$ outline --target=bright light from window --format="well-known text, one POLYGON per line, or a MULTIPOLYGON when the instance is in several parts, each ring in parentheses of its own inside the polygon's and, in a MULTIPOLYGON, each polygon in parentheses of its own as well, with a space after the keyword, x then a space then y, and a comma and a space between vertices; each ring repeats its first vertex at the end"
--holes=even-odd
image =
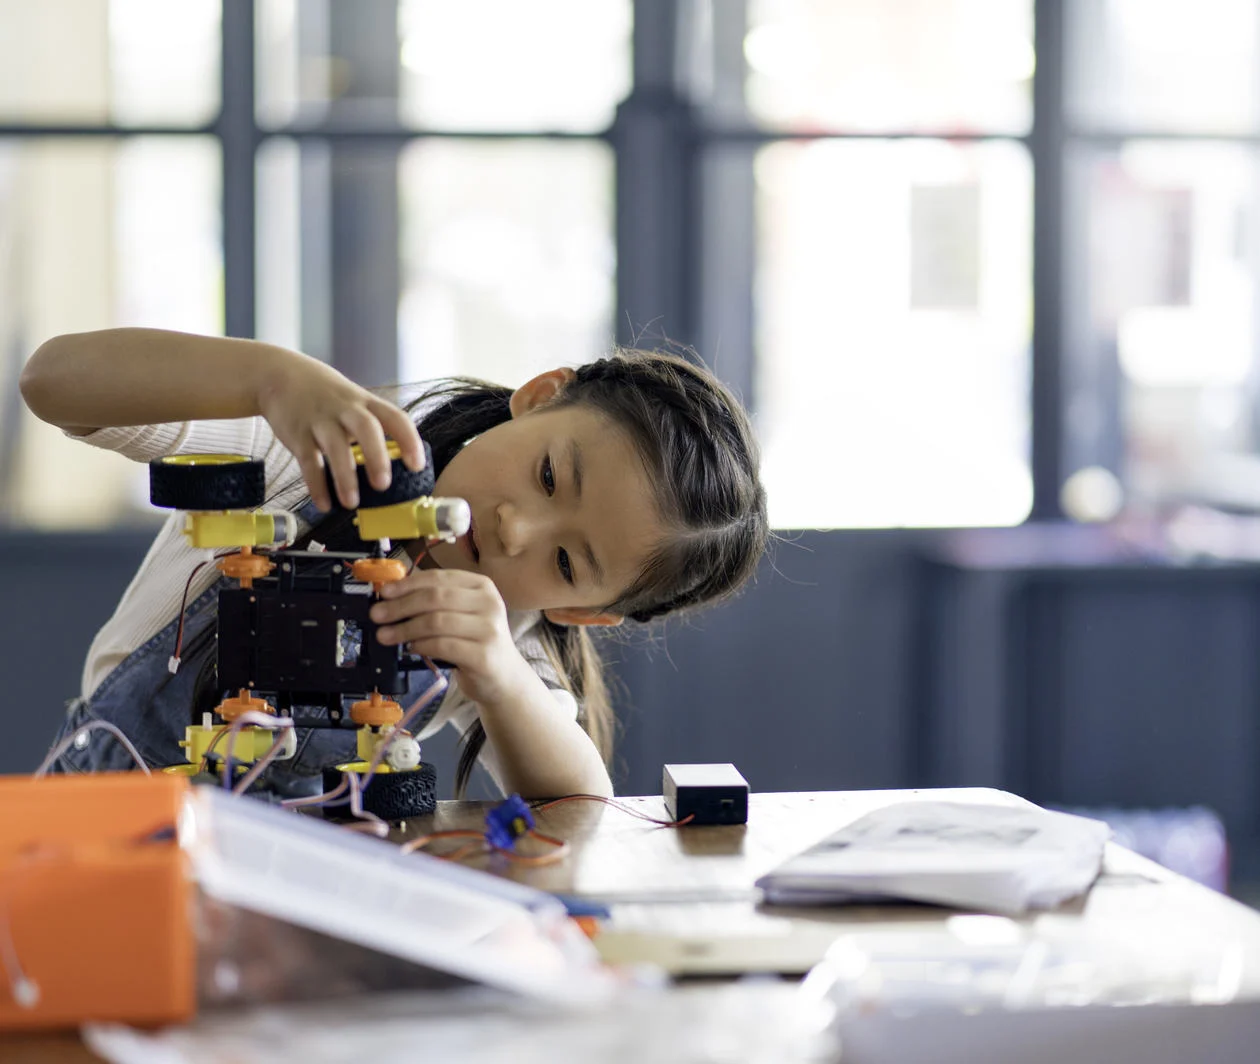
POLYGON ((611 343, 615 255, 612 239, 612 159, 604 144, 479 143, 446 140, 419 143, 406 150, 399 165, 403 227, 403 296, 400 310, 401 378, 410 381, 469 374, 512 386, 555 366, 580 364, 606 353, 611 343))
POLYGON ((772 522, 778 527, 871 527, 1017 524, 1027 516, 1032 502, 1028 436, 1031 245, 1031 175, 1028 157, 1021 145, 1004 143, 963 146, 941 142, 826 142, 763 148, 756 161, 759 232, 757 409, 772 522))
POLYGON ((402 72, 400 111, 405 121, 444 128, 475 130, 485 128, 596 130, 610 125, 616 105, 629 92, 632 15, 629 0, 537 0, 528 4, 513 0, 480 0, 476 3, 453 3, 448 0, 400 0, 399 25, 402 72))
POLYGON ((1030 79, 1036 63, 1032 39, 1032 4, 1027 0, 787 0, 750 0, 744 53, 749 69, 745 92, 750 111, 758 120, 791 128, 884 131, 905 129, 959 132, 1023 132, 1031 121, 1030 79))

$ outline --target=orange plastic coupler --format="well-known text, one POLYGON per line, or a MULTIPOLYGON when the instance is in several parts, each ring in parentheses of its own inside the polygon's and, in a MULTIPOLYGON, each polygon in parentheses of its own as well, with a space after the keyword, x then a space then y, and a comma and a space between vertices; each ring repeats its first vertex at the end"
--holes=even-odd
POLYGON ((189 783, 181 776, 126 772, 42 777, 0 776, 0 1030, 73 1027, 88 1021, 111 1021, 146 1026, 185 1021, 194 1014, 196 998, 195 954, 191 882, 175 832, 189 783))

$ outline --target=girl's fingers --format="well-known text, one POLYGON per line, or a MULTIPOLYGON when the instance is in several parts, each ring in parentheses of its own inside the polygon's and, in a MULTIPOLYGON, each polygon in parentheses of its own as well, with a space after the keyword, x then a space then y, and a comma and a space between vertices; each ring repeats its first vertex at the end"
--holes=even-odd
POLYGON ((405 643, 441 636, 461 639, 480 644, 491 638, 495 633, 495 625, 491 619, 482 614, 448 611, 433 611, 408 618, 378 630, 378 640, 385 645, 405 643))
MULTIPOLYGON (((371 607, 370 617, 378 624, 391 624, 408 618, 433 614, 459 614, 492 617, 506 614, 502 602, 495 592, 476 587, 444 586, 440 587, 420 587, 403 594, 393 593, 393 597, 383 598, 371 607)), ((385 587, 396 588, 397 583, 385 587)))
POLYGON ((379 420, 365 409, 358 409, 343 415, 341 425, 358 444, 363 455, 365 469, 370 483, 380 492, 389 487, 391 476, 391 462, 388 454, 385 433, 379 420))
POLYGON ((336 423, 315 426, 313 434, 331 471, 340 502, 346 509, 355 509, 358 505, 358 486, 356 466, 350 447, 350 442, 344 430, 336 423))
POLYGON ((307 486, 311 498, 319 510, 326 512, 331 509, 331 501, 326 482, 322 457, 318 447, 312 439, 307 447, 292 450, 298 462, 302 477, 307 486))
POLYGON ((416 471, 425 468, 424 451, 418 431, 409 414, 400 408, 382 400, 375 400, 368 408, 383 428, 385 434, 398 444, 404 463, 409 470, 416 471))
POLYGON ((431 605, 442 605, 442 596, 464 592, 472 592, 493 602, 498 593, 492 582, 483 575, 462 570, 422 569, 417 568, 409 573, 404 579, 385 585, 381 593, 384 600, 397 600, 413 594, 425 596, 431 605))
POLYGON ((480 641, 443 635, 420 638, 411 641, 406 645, 412 653, 433 659, 449 662, 461 671, 480 668, 483 664, 485 656, 485 644, 480 641))

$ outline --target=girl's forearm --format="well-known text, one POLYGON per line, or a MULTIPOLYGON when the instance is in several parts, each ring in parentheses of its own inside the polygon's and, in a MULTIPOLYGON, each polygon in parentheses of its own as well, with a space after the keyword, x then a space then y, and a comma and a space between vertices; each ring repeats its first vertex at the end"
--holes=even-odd
POLYGON ((593 794, 608 797, 613 795, 611 780, 594 743, 577 722, 561 712, 554 696, 535 672, 526 665, 520 681, 505 698, 493 705, 480 705, 481 720, 498 758, 505 788, 528 799, 557 797, 572 794, 593 794))
POLYGON ((173 331, 141 328, 119 328, 57 336, 45 342, 28 361, 21 378, 21 392, 30 409, 41 419, 71 431, 85 432, 98 427, 251 416, 260 413, 260 397, 287 365, 309 356, 258 341, 196 335, 173 331))

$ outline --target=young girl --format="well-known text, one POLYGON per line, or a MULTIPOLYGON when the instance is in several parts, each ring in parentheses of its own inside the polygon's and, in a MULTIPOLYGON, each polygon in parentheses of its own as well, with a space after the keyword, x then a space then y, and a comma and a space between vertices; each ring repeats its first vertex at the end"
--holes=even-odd
MULTIPOLYGON (((402 581, 386 585, 373 611, 380 641, 453 664, 450 687, 419 739, 450 722, 465 736, 456 783, 460 794, 478 758, 503 790, 527 797, 613 793, 607 769, 613 720, 587 626, 644 621, 723 598, 749 578, 766 546, 768 529, 756 447, 746 415, 728 391, 707 372, 668 354, 625 351, 581 367, 545 372, 514 390, 464 379, 423 391, 405 410, 313 358, 263 342, 132 328, 58 336, 39 347, 22 374, 21 392, 35 415, 88 442, 142 462, 177 453, 232 452, 264 460, 270 504, 298 514, 301 548, 313 540, 331 549, 362 550, 349 518, 358 501, 352 444, 358 443, 373 487, 389 486, 386 438, 396 441, 408 468, 422 468, 422 436, 432 449, 437 495, 468 500, 473 525, 456 543, 403 548, 419 562, 402 581), (345 511, 331 507, 325 465, 345 511)), ((58 740, 96 718, 116 723, 154 766, 181 762, 183 728, 218 697, 212 677, 214 616, 220 576, 183 538, 183 516, 172 513, 88 654, 80 697, 72 701, 58 740), (178 631, 183 640, 182 666, 174 675, 167 669, 178 631)), ((305 728, 288 771, 302 778, 348 758, 353 733, 305 728)), ((127 754, 105 731, 81 733, 56 767, 74 772, 127 766, 127 754)))

